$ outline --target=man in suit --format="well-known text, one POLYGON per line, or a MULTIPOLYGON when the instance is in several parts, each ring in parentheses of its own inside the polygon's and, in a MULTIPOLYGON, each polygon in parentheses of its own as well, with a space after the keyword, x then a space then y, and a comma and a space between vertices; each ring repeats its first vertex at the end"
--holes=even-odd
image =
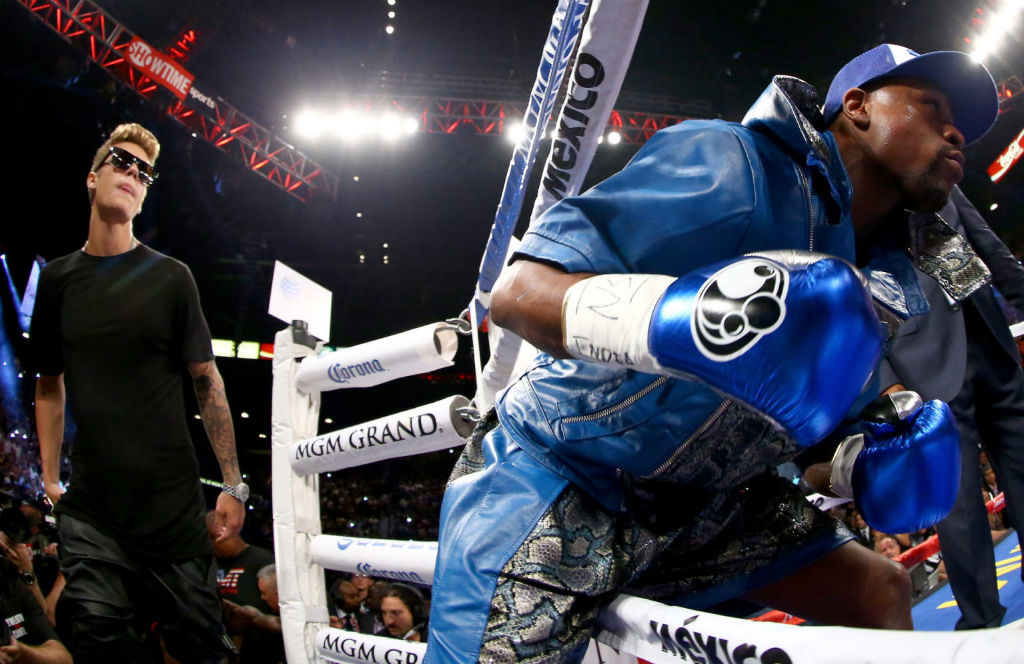
POLYGON ((957 630, 999 626, 1007 609, 999 604, 989 523, 980 492, 979 445, 985 449, 1004 489, 1010 520, 1019 524, 1024 516, 1024 382, 1019 353, 993 289, 993 283, 1011 304, 1024 310, 1024 269, 958 188, 954 189, 946 206, 937 215, 917 213, 911 216, 911 244, 917 276, 930 304, 929 314, 911 319, 901 327, 882 369, 882 386, 897 384, 919 392, 923 398, 948 400, 955 414, 961 438, 961 481, 955 508, 937 527, 950 582, 962 614, 957 630))

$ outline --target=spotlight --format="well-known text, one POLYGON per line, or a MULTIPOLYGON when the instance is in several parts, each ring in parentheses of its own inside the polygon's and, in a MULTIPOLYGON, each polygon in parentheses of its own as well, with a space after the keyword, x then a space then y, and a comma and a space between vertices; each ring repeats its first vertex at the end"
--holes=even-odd
POLYGON ((609 144, 615 145, 621 143, 622 137, 620 133, 616 131, 610 131, 607 136, 609 144))
POLYGON ((515 144, 520 143, 525 137, 525 130, 520 123, 511 123, 505 127, 504 134, 508 141, 515 144))
POLYGON ((306 138, 314 139, 320 136, 327 128, 327 120, 319 113, 310 110, 306 110, 299 113, 296 117, 294 129, 297 134, 306 138))
POLYGON ((393 34, 395 29, 393 25, 387 25, 385 28, 385 32, 389 35, 393 34))

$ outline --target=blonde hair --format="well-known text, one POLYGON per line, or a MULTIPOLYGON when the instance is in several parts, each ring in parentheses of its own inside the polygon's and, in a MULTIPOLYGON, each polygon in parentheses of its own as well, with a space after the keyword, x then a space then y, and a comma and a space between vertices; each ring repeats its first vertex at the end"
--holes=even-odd
POLYGON ((159 155, 160 149, 160 144, 154 135, 144 127, 136 123, 126 123, 118 126, 113 130, 107 139, 96 152, 92 163, 91 172, 95 172, 108 156, 110 147, 117 143, 127 142, 136 144, 143 149, 149 159, 150 164, 154 165, 159 155))

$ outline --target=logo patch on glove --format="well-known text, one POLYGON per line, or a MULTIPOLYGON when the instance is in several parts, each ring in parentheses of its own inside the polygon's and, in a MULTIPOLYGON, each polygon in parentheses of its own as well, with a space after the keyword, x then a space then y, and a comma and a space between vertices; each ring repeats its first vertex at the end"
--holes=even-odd
POLYGON ((782 266, 761 258, 752 258, 731 264, 712 275, 702 286, 697 296, 694 315, 691 319, 691 329, 694 342, 701 353, 712 361, 724 362, 744 354, 762 337, 778 328, 786 316, 785 300, 789 283, 789 274, 782 266))

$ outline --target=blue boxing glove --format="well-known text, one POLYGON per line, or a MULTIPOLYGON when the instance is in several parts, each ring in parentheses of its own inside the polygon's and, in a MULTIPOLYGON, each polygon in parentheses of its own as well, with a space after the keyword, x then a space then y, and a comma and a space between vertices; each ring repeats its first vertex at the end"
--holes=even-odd
POLYGON ((913 532, 933 525, 944 518, 954 506, 960 479, 960 458, 959 435, 954 416, 946 403, 936 400, 924 403, 915 392, 899 392, 879 397, 862 411, 865 433, 849 437, 842 442, 832 459, 832 491, 838 495, 852 498, 867 524, 885 533, 913 532))
POLYGON ((783 427, 801 446, 814 445, 837 426, 867 383, 880 357, 884 337, 862 275, 844 259, 804 251, 772 251, 741 257, 702 268, 676 279, 653 275, 600 275, 578 282, 567 291, 563 304, 564 345, 576 358, 677 377, 696 378, 728 396, 742 401, 783 427))

